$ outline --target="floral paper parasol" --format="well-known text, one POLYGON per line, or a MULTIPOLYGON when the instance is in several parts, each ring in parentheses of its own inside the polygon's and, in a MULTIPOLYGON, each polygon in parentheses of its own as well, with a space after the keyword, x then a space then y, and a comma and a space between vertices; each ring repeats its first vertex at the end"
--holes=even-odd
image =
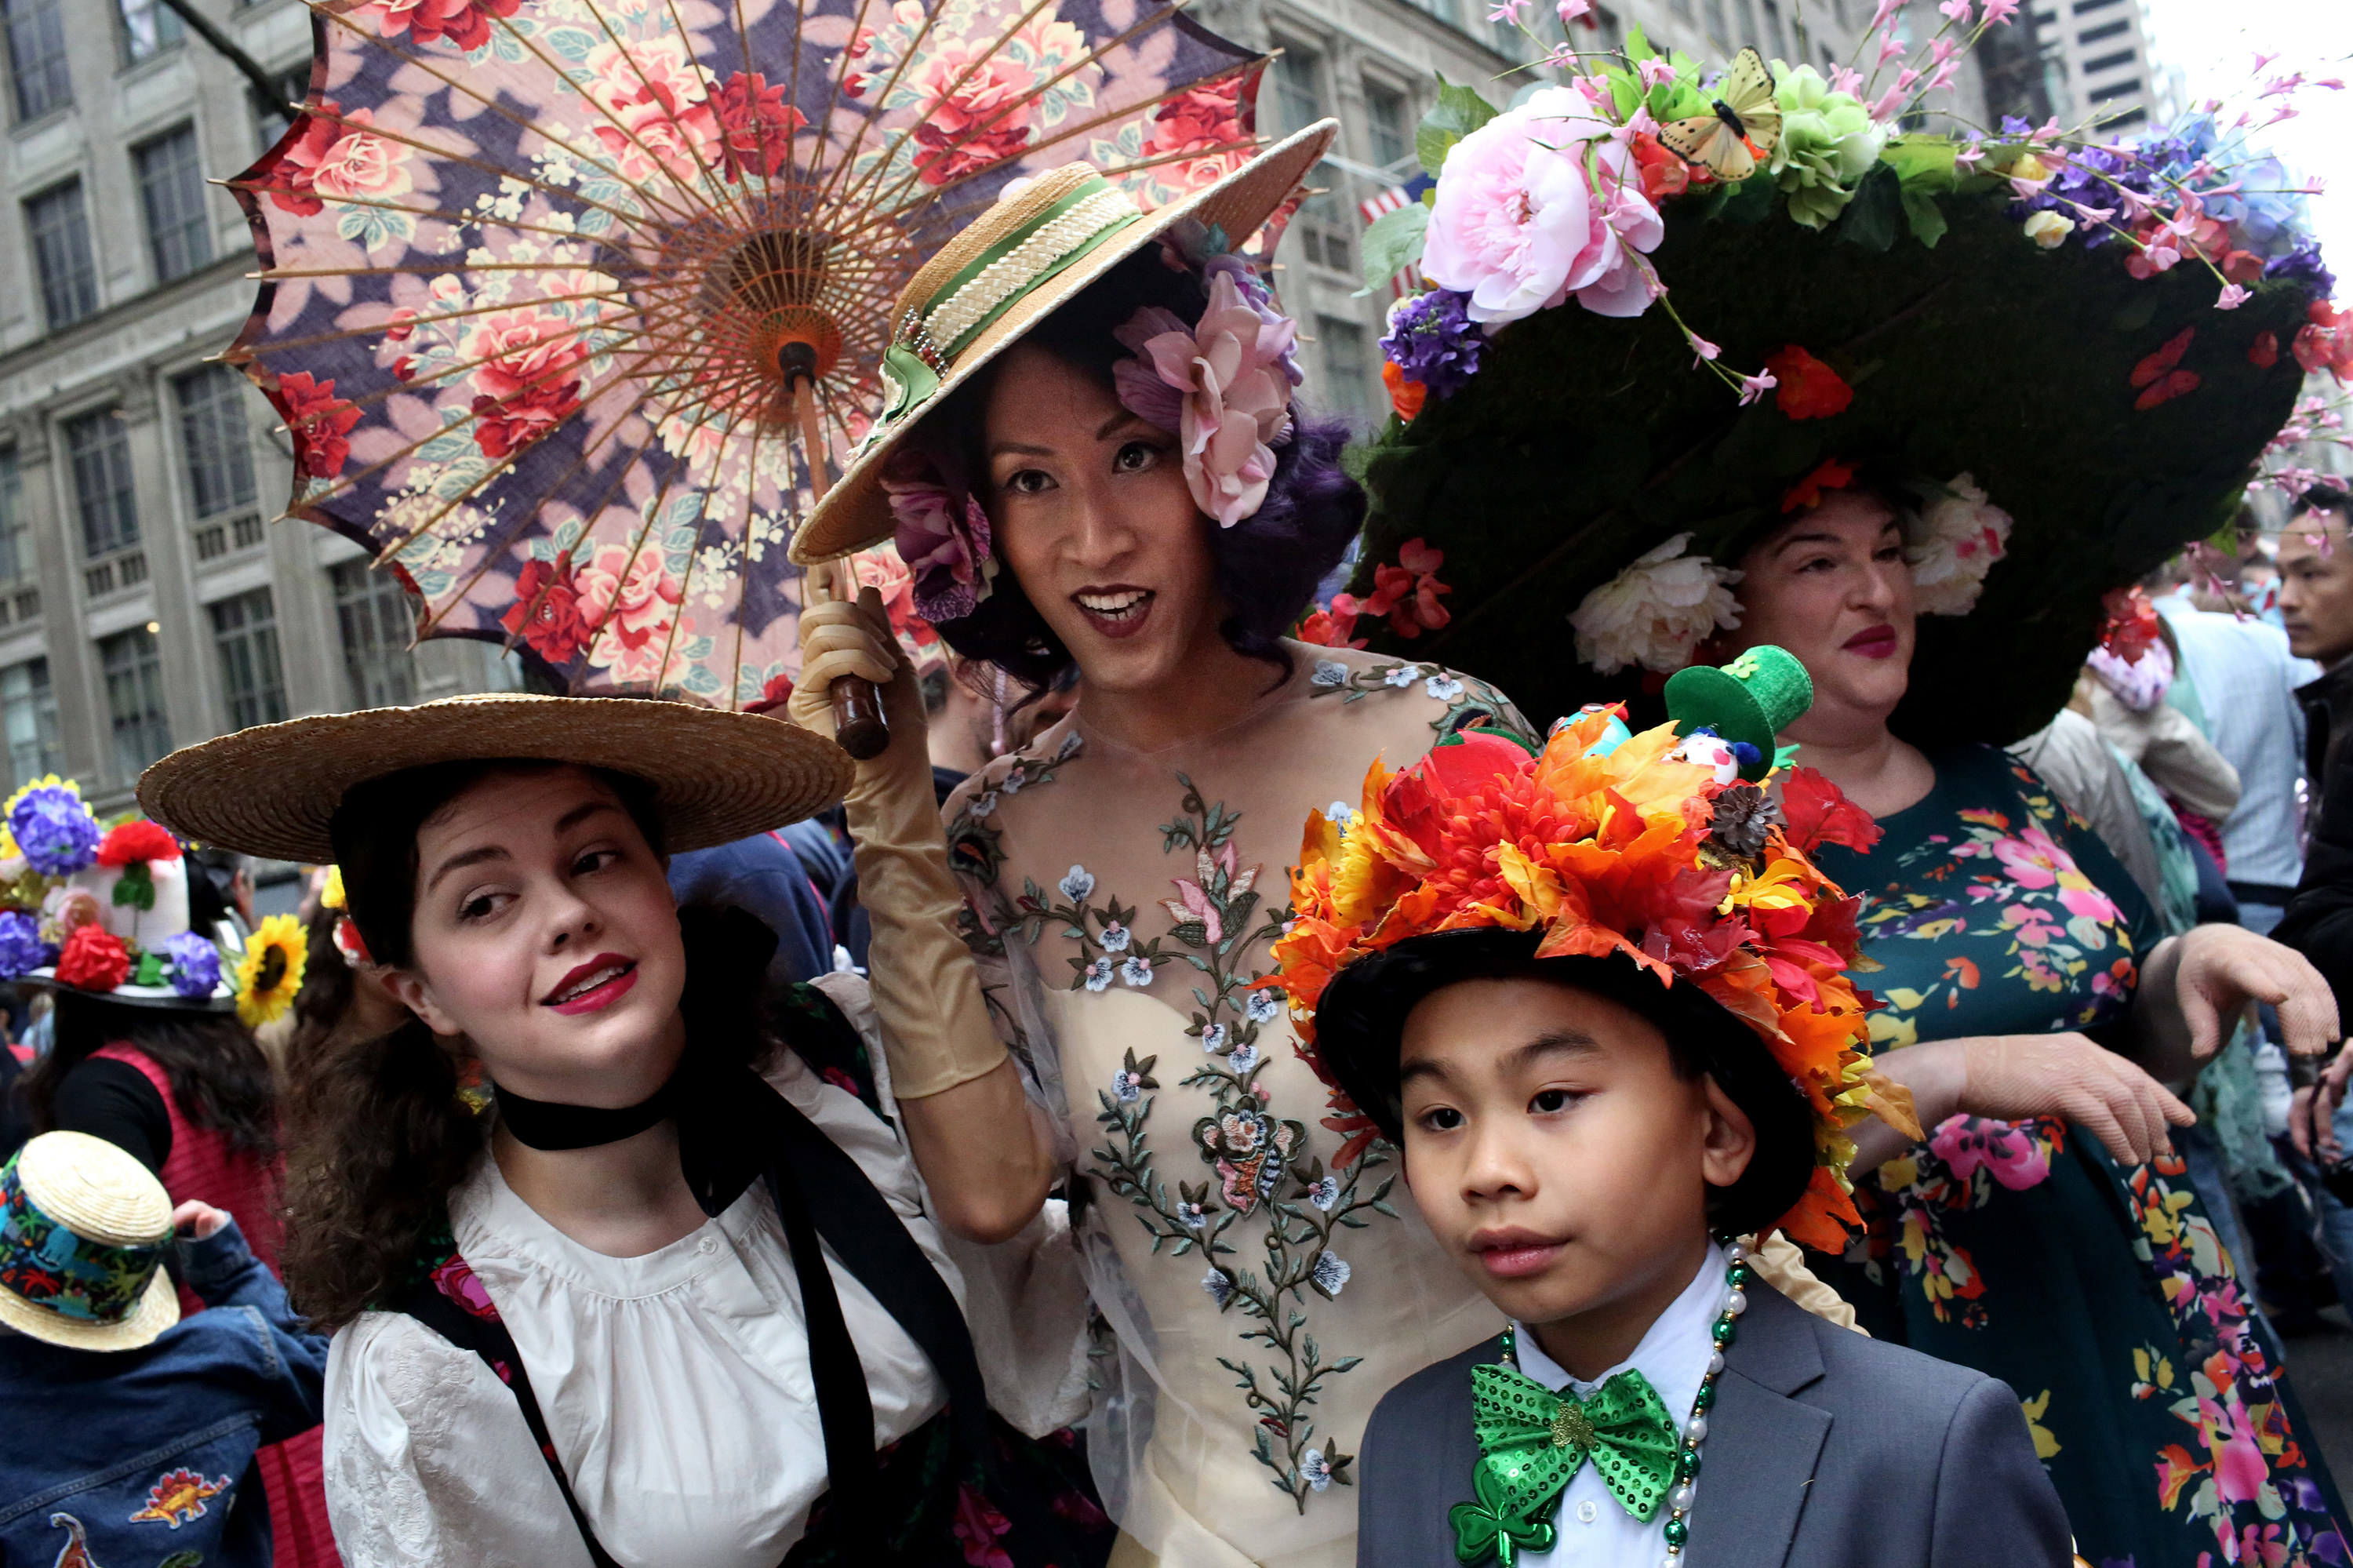
POLYGON ((517 641, 563 674, 574 692, 661 694, 735 708, 776 701, 792 678, 799 586, 784 547, 813 490, 795 393, 808 387, 819 445, 838 450, 861 432, 875 404, 889 303, 917 266, 1013 177, 1084 158, 1151 208, 1211 182, 1249 155, 1261 58, 1145 0, 812 0, 797 8, 766 0, 312 0, 316 52, 306 111, 269 154, 233 182, 264 260, 258 307, 229 355, 269 395, 295 439, 298 473, 289 510, 356 539, 421 596, 420 634, 517 641))

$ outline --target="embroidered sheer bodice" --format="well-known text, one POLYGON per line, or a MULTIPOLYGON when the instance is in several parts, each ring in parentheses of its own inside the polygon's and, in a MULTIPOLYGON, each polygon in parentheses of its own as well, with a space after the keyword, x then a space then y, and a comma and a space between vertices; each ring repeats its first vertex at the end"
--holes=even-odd
POLYGON ((1335 1130, 1327 1090, 1299 1054, 1286 1009, 1251 983, 1269 969, 1307 811, 1358 798, 1367 767, 1406 768, 1443 736, 1468 725, 1525 726, 1492 689, 1436 667, 1293 644, 1295 673, 1227 729, 1147 754, 1089 730, 1084 708, 967 782, 949 804, 951 853, 968 888, 967 925, 1002 1032, 1035 1069, 1040 1094, 1063 1128, 1092 1295, 1115 1342, 1099 1345, 1093 1457, 1108 1506, 1128 1533, 1167 1563, 1339 1565, 1354 1563, 1353 1455, 1375 1402, 1402 1377, 1492 1335, 1497 1316, 1430 1239, 1400 1184, 1396 1153, 1335 1130))

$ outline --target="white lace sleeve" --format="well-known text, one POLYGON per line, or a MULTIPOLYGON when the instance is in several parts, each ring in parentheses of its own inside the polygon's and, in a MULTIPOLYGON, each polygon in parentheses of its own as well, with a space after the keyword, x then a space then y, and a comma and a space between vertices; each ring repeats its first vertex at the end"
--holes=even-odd
POLYGON ((323 1468, 329 1513, 338 1548, 348 1568, 413 1568, 429 1564, 470 1568, 587 1568, 589 1558, 511 1392, 473 1352, 457 1348, 405 1314, 370 1312, 338 1332, 331 1347, 326 1375, 323 1468))

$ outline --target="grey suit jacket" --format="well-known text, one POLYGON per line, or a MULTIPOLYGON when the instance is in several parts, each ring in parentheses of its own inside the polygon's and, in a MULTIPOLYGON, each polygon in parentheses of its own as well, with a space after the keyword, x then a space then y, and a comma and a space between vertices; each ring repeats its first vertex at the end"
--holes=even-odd
MULTIPOLYGON (((2017 1396, 1999 1380, 1820 1321, 1757 1281, 1719 1383, 1704 1446, 1686 1558, 1697 1568, 2063 1568, 2072 1560, 2071 1535, 2062 1505, 2036 1455, 2017 1396)), ((1477 1446, 1472 1433, 1470 1368, 1500 1353, 1493 1340, 1409 1377, 1382 1399, 1369 1423, 1358 1467, 1358 1568, 1454 1568, 1450 1508, 1469 1499, 1477 1446)))

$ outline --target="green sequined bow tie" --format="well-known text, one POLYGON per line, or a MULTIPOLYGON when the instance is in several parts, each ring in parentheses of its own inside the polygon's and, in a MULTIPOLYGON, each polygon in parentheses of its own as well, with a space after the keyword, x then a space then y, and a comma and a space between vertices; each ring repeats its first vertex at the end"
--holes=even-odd
POLYGON ((1555 1393, 1508 1366, 1483 1363, 1472 1369, 1474 1430, 1482 1451, 1479 1469, 1493 1478, 1497 1499, 1522 1520, 1543 1520, 1574 1475, 1590 1458, 1609 1490, 1635 1519, 1648 1523, 1672 1489, 1679 1441, 1676 1426, 1657 1393, 1640 1372, 1629 1371, 1610 1378, 1587 1400, 1555 1393))

